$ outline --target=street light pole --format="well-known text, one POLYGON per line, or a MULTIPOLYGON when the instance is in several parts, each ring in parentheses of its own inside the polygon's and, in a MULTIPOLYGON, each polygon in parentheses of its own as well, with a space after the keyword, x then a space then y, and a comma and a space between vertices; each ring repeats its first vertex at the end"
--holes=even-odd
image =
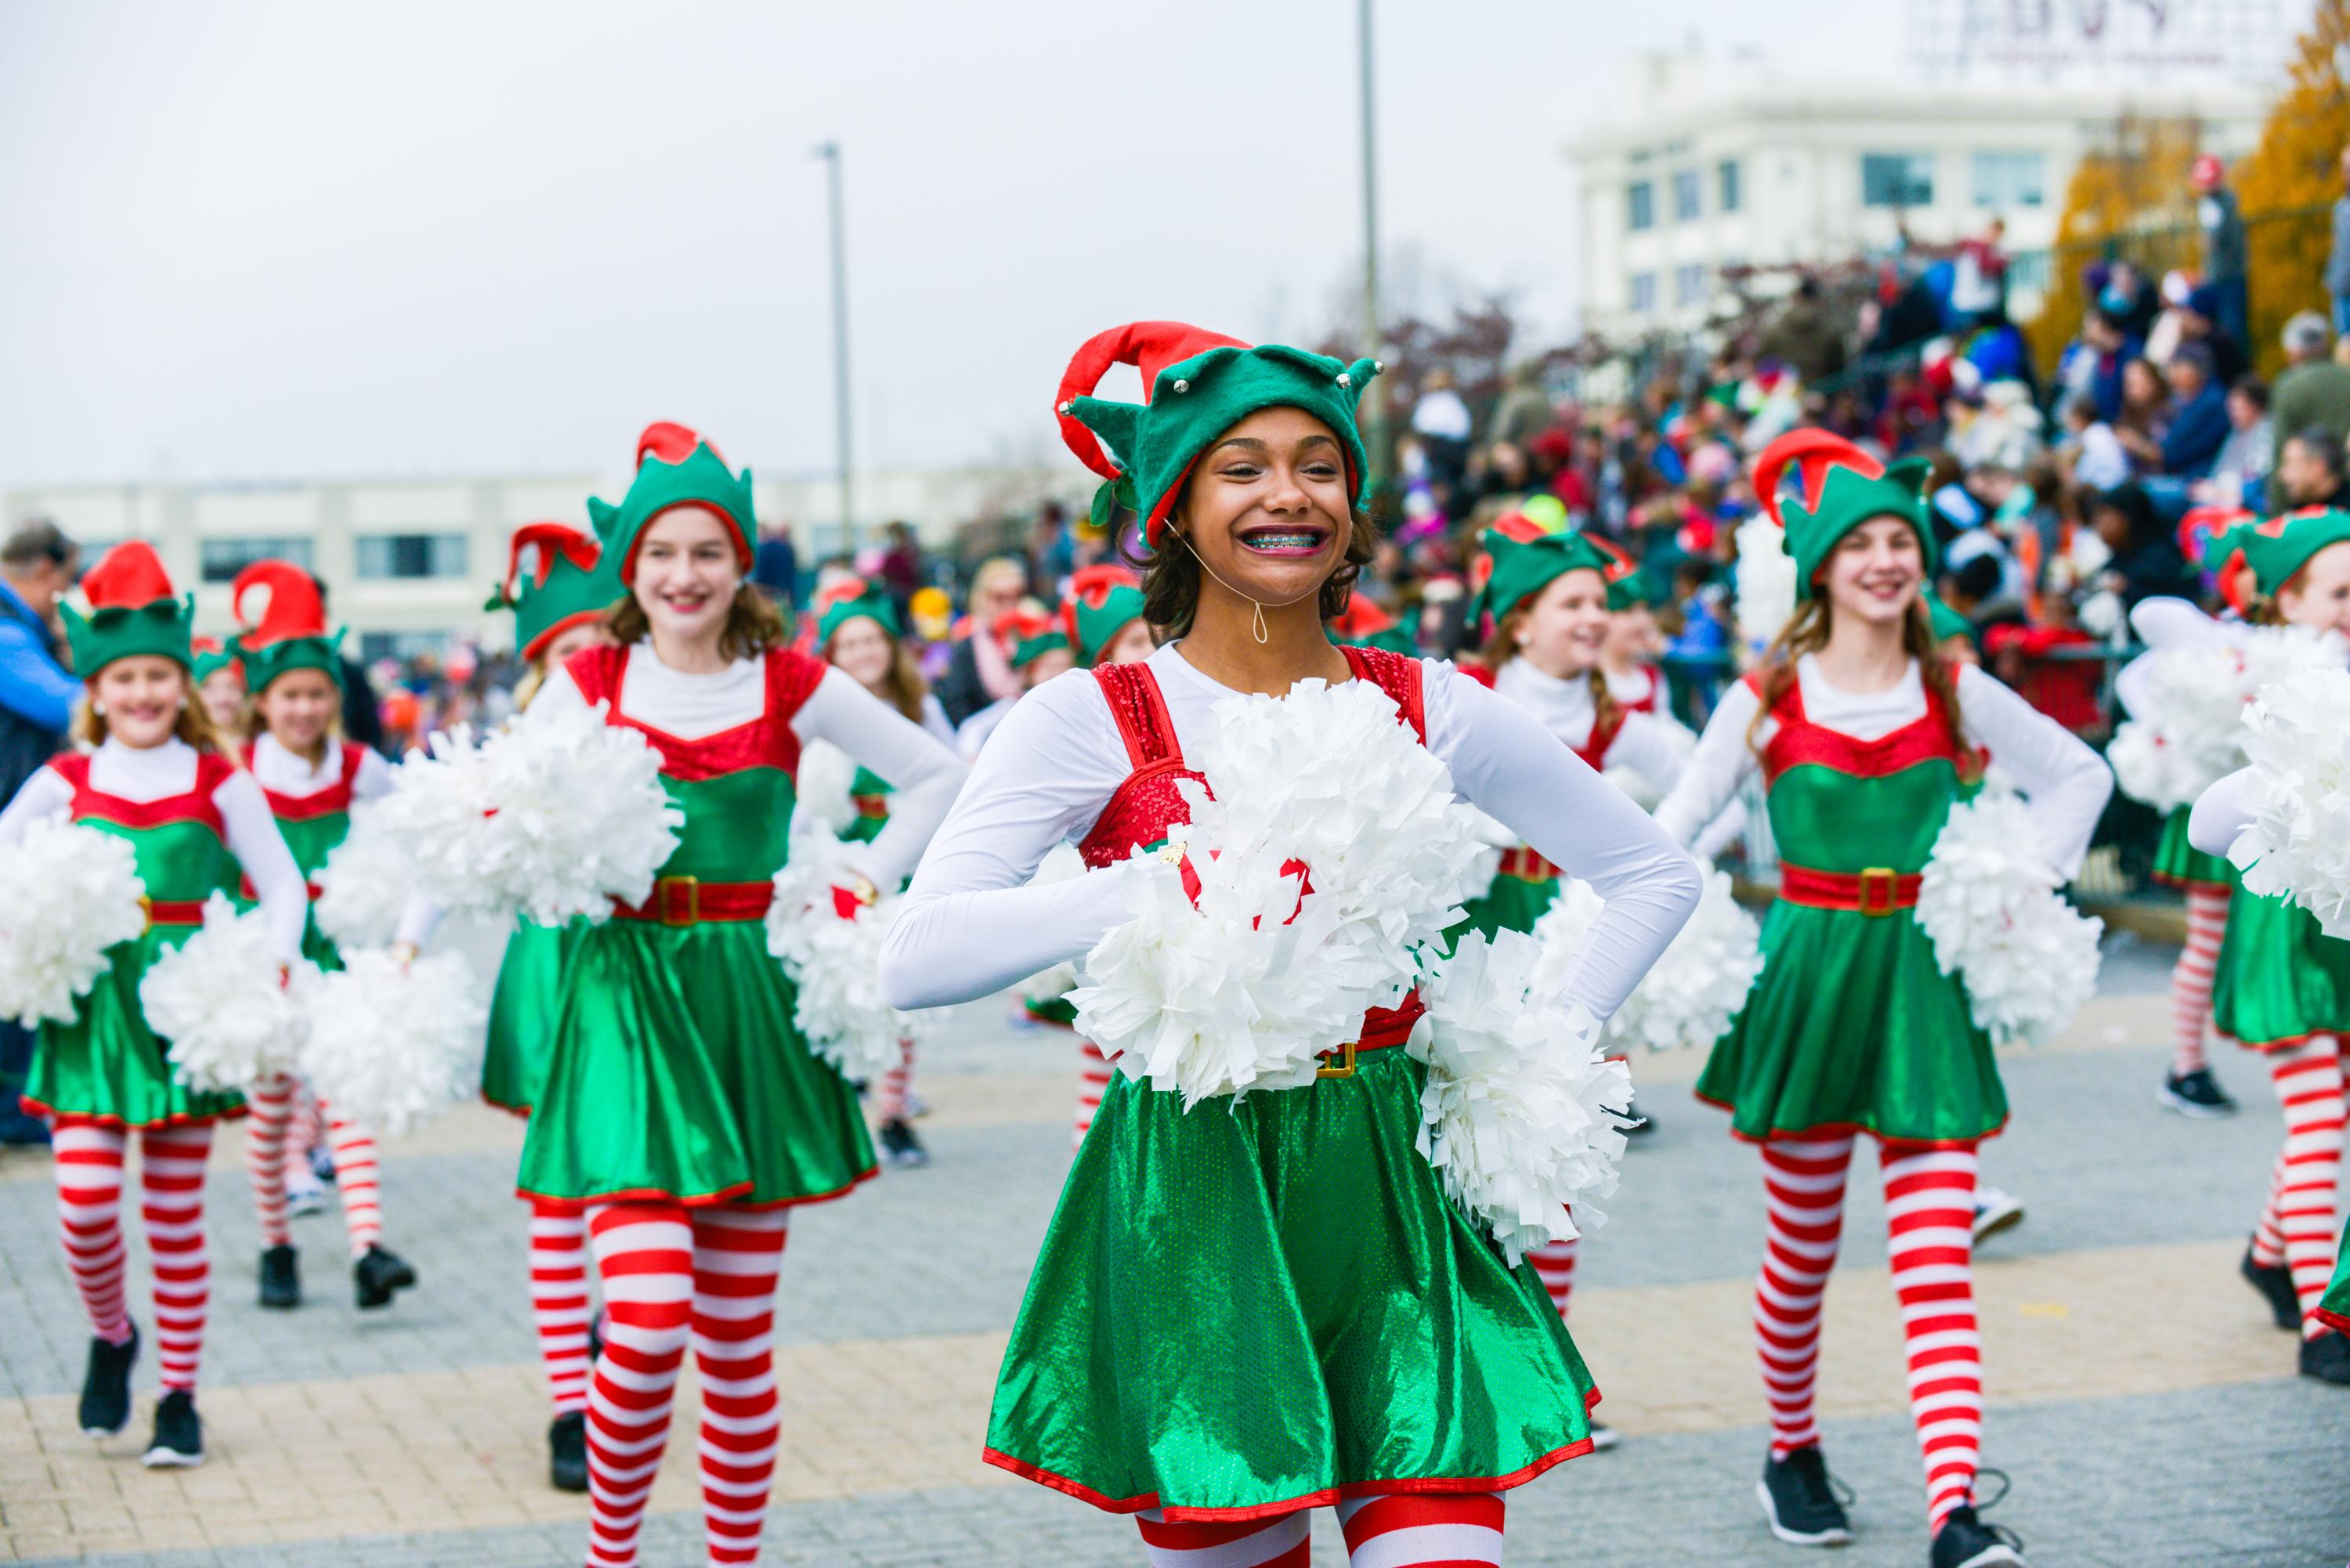
POLYGON ((827 169, 837 464, 840 502, 840 553, 846 556, 855 550, 852 470, 852 441, 843 198, 843 171, 840 144, 831 140, 816 148, 816 155, 827 161, 827 169))
MULTIPOLYGON (((1359 105, 1363 184, 1364 259, 1364 322, 1365 353, 1375 358, 1383 358, 1378 279, 1378 182, 1375 97, 1373 0, 1358 0, 1359 105)), ((1369 455, 1373 481, 1382 476, 1387 466, 1386 399, 1375 390, 1369 390, 1369 455)))

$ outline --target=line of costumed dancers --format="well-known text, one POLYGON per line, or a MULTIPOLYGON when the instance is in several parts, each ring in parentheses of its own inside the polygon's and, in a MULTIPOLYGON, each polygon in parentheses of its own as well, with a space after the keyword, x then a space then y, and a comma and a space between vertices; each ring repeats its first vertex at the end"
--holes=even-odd
MULTIPOLYGON (((140 1135, 161 1383, 150 1463, 201 1460, 194 1389, 208 1294, 201 1175, 213 1121, 247 1115, 265 1306, 301 1300, 286 1218, 300 1127, 315 1116, 342 1195, 359 1305, 386 1303, 416 1272, 383 1245, 371 1146, 474 1094, 528 1118, 519 1168, 556 1486, 589 1493, 588 1563, 631 1565, 691 1348, 708 1561, 755 1559, 778 1444, 772 1306, 790 1211, 925 1157, 911 1125, 922 1011, 1014 989, 1079 1044, 1075 1158, 1007 1347, 983 1449, 988 1462, 1139 1522, 1145 1558, 1163 1568, 1304 1568, 1311 1509, 1333 1505, 1357 1568, 1501 1562, 1505 1492, 1611 1439, 1566 1321, 1578 1249, 1617 1181, 1636 1050, 1710 1046, 1700 1088, 1762 1152, 1769 1214, 1754 1319, 1772 1438, 1758 1493, 1771 1532, 1797 1544, 1850 1539, 1813 1410, 1823 1305, 1856 1141, 1877 1138, 1935 1568, 2022 1563, 2013 1536, 1981 1518, 1980 1351, 1970 1279, 1977 1148, 2007 1117, 1992 1047, 2052 1034, 2095 985, 2097 928, 2061 899, 2110 787, 2103 762, 1980 670, 1945 658, 1922 589, 1934 562, 1922 471, 1801 431, 1763 453, 1739 565, 1740 618, 1760 657, 1693 738, 1617 657, 1642 636, 1641 582, 1617 552, 1530 508, 1487 531, 1473 603, 1477 659, 1424 660, 1349 593, 1373 546, 1357 404, 1379 368, 1158 322, 1104 332, 1078 350, 1055 400, 1065 440, 1141 525, 1140 567, 1082 573, 1056 614, 1002 625, 1022 689, 952 735, 908 656, 889 599, 854 579, 827 586, 797 643, 746 579, 755 532, 749 479, 683 427, 650 426, 622 499, 518 532, 499 594, 528 669, 513 722, 384 764, 336 736, 341 661, 314 584, 270 562, 236 586, 241 638, 207 656, 152 552, 122 545, 90 572, 68 629, 89 693, 80 739, 0 814, 0 1010, 40 1024, 30 1097, 54 1118, 66 1255, 91 1322, 81 1424, 100 1437, 126 1427, 140 1334, 124 1290, 123 1151, 140 1135), (1783 862, 1779 898, 1759 927, 1699 860, 1765 831, 1783 862), (510 929, 494 988, 481 987, 438 931, 451 916, 510 929), (1140 370, 1141 404, 1092 395, 1116 364, 1140 370)), ((2329 512, 2230 534, 2251 614, 2191 634, 2235 651, 2226 701, 2170 670, 2165 644, 2125 683, 2144 750, 2230 704, 2226 754, 2164 792, 2234 904, 2217 965, 2219 1029, 2272 1054, 2291 1133, 2246 1269, 2331 1381, 2350 1289, 2334 1275, 2332 1173, 2341 1147, 2350 678, 2326 629, 2350 626, 2350 517, 2329 512)))

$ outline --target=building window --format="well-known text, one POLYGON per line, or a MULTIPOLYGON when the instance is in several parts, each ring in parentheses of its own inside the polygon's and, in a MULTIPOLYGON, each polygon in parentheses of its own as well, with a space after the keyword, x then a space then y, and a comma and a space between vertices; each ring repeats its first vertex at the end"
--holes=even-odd
POLYGON ((1706 296, 1706 269, 1703 264, 1686 264, 1677 267, 1674 275, 1674 297, 1676 306, 1688 306, 1699 304, 1706 296))
POLYGON ((1671 178, 1675 222, 1686 222, 1697 219, 1700 214, 1700 176, 1697 171, 1690 169, 1676 171, 1671 178))
POLYGON ((1975 151, 1971 160, 1972 200, 1977 207, 1996 209, 2041 206, 2044 199, 2044 157, 2036 151, 1975 151))
POLYGON ((1658 301, 1658 279, 1654 273, 1644 272, 1630 275, 1628 290, 1631 310, 1640 313, 1651 313, 1656 309, 1658 301))
POLYGON ((1630 184, 1627 188, 1627 227, 1633 231, 1648 230, 1654 225, 1654 190, 1651 182, 1644 180, 1630 184))
POLYGON ((244 538, 205 538, 200 543, 200 576, 203 583, 231 583, 244 567, 263 559, 281 559, 307 571, 312 567, 312 541, 298 537, 248 537, 244 538))
POLYGON ((360 578, 392 579, 458 577, 467 573, 467 538, 463 534, 363 535, 357 539, 357 574, 360 578))
POLYGON ((1934 200, 1932 154, 1873 152, 1861 154, 1862 201, 1866 206, 1908 208, 1929 206, 1934 200))
POLYGON ((440 657, 446 652, 452 635, 446 631, 411 631, 368 632, 361 634, 359 655, 362 663, 370 665, 388 659, 404 665, 421 656, 440 657))
POLYGON ((1735 213, 1742 207, 1742 166, 1736 160, 1723 160, 1717 167, 1718 208, 1724 213, 1735 213))

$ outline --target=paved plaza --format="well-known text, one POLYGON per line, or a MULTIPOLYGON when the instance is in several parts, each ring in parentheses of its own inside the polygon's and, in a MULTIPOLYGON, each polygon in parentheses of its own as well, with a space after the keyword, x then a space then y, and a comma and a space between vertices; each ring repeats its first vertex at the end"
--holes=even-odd
MULTIPOLYGON (((73 1423, 87 1331, 59 1254, 47 1156, 0 1150, 0 1561, 186 1568, 196 1564, 566 1565, 582 1559, 587 1503, 545 1483, 545 1403, 524 1287, 525 1209, 510 1196, 521 1124, 471 1106, 383 1150, 387 1241, 418 1264, 423 1283, 383 1313, 355 1312, 334 1214, 296 1220, 309 1301, 295 1314, 263 1314, 254 1303, 255 1231, 234 1132, 219 1141, 211 1191, 214 1303, 202 1393, 211 1459, 192 1472, 140 1469, 153 1386, 151 1358, 132 1428, 100 1446, 73 1423)), ((1987 1148, 1985 1175, 2026 1200, 2027 1221, 1984 1249, 1978 1273, 1986 1354, 1986 1463, 2013 1476, 2014 1494, 1990 1515, 2021 1532, 2035 1566, 2336 1568, 2350 1557, 2350 1395, 2293 1377, 2293 1344, 2234 1272, 2281 1133, 2258 1064, 2232 1051, 2215 1064, 2245 1112, 2229 1122, 2189 1122, 2157 1109, 2153 1093, 2167 1057, 2166 950, 2116 942, 2102 994, 2061 1042, 2005 1058, 2014 1127, 1987 1148)), ((1076 1061, 1066 1034, 1014 1031, 1001 1002, 960 1009, 922 1064, 933 1163, 795 1219, 777 1312, 785 1434, 763 1563, 870 1568, 1139 1564, 1133 1525, 983 1465, 977 1458, 997 1358, 1066 1166, 1076 1061)), ((1748 1317, 1762 1221, 1756 1158, 1687 1093, 1696 1059, 1635 1063, 1659 1131, 1635 1147, 1607 1226, 1586 1250, 1573 1328, 1626 1441, 1508 1494, 1509 1563, 1599 1568, 1801 1564, 1805 1555, 1769 1541, 1752 1494, 1765 1439, 1748 1317)), ((1828 1314, 1822 1406, 1832 1467, 1856 1492, 1857 1544, 1825 1560, 1837 1568, 1924 1563, 1922 1501, 1871 1162, 1861 1157, 1828 1314)), ((645 1548, 649 1565, 700 1563, 689 1377, 645 1548)), ((1318 1520, 1315 1564, 1343 1563, 1334 1521, 1318 1520)), ((144 1318, 144 1245, 131 1224, 135 1303, 144 1318)))

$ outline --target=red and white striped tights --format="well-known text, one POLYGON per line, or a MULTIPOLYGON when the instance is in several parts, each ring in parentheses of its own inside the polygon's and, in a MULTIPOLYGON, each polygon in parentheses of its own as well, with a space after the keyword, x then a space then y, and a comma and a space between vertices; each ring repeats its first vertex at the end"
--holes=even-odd
POLYGON ((883 1074, 879 1083, 875 1111, 880 1121, 901 1120, 907 1116, 912 1092, 916 1047, 912 1037, 901 1038, 899 1062, 883 1074))
MULTIPOLYGON (((1929 1528, 1938 1529, 1952 1509, 1967 1504, 1979 1462, 1981 1423, 1981 1342, 1971 1292, 1971 1216, 1978 1158, 1973 1145, 1938 1148, 1887 1144, 1879 1156, 1887 1214, 1890 1271, 1906 1342, 1909 1397, 1925 1467, 1929 1528)), ((1766 1254, 1758 1281, 1754 1324, 1773 1427, 1772 1453, 1775 1459, 1819 1441, 1814 1402, 1823 1298, 1839 1244, 1846 1181, 1855 1141, 1849 1135, 1772 1141, 1762 1147, 1768 1212, 1766 1254)))
POLYGON ((282 1075, 257 1083, 248 1094, 245 1146, 259 1225, 265 1247, 289 1243, 286 1190, 287 1161, 307 1158, 324 1122, 351 1256, 357 1259, 380 1241, 382 1227, 376 1145, 359 1124, 337 1116, 294 1078, 282 1075))
POLYGON ((777 1397, 772 1365, 773 1302, 789 1210, 694 1209, 666 1203, 615 1203, 589 1209, 588 1228, 607 1306, 606 1343, 592 1372, 588 1408, 591 1511, 589 1568, 629 1568, 636 1563, 639 1528, 667 1445, 672 1397, 684 1350, 691 1343, 702 1401, 699 1449, 708 1556, 712 1564, 748 1563, 756 1559, 777 1446, 777 1397))
POLYGON ((2344 1152, 2345 1115, 2345 1075, 2340 1047, 2335 1036, 2321 1035, 2267 1053, 2268 1064, 2284 1114, 2287 1137, 2273 1168, 2269 1193, 2251 1247, 2254 1262, 2266 1266, 2289 1265, 2303 1314, 2304 1338, 2314 1338, 2328 1326, 2311 1314, 2327 1287, 2334 1268, 2338 1231, 2336 1189, 2344 1152))
MULTIPOLYGON (((212 1136, 209 1123, 146 1129, 140 1133, 141 1214, 151 1253, 155 1339, 162 1389, 194 1391, 207 1317, 209 1276, 203 1219, 204 1168, 212 1136)), ((125 1297, 125 1246, 120 1215, 127 1134, 121 1127, 62 1115, 53 1124, 53 1147, 64 1247, 68 1266, 97 1336, 120 1345, 132 1332, 125 1297)))
POLYGON ((1073 1133, 1073 1148, 1080 1146, 1096 1116, 1114 1069, 1097 1045, 1082 1037, 1077 1039, 1079 1075, 1073 1133))
POLYGON ((1526 1256, 1544 1287, 1552 1303, 1563 1322, 1567 1321, 1580 1244, 1579 1238, 1545 1243, 1530 1251, 1526 1256))
POLYGON ((2217 959, 2224 934, 2230 895, 2230 889, 2189 883, 2184 891, 2187 922, 2186 941, 2170 975, 2170 996, 2175 1039, 2172 1075, 2181 1076, 2209 1066, 2206 1044, 2217 959))
MULTIPOLYGON (((1503 1500, 1498 1493, 1378 1495, 1343 1501, 1336 1506, 1352 1568, 1499 1568, 1503 1537, 1503 1500)), ((1138 1516, 1149 1568, 1306 1568, 1310 1561, 1310 1511, 1240 1522, 1170 1522, 1155 1508, 1138 1516)))
POLYGON ((528 1261, 530 1298, 553 1409, 557 1415, 587 1409, 589 1354, 590 1305, 586 1264, 587 1214, 580 1206, 532 1197, 530 1206, 528 1261))

